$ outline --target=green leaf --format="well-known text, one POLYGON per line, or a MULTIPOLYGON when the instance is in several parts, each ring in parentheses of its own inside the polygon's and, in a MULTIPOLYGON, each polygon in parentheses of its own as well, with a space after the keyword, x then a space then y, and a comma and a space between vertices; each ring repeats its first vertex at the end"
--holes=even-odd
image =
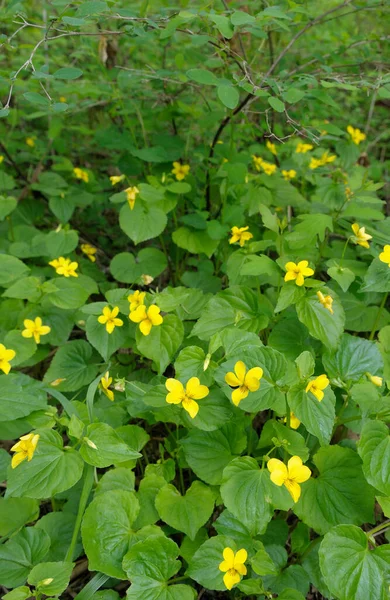
POLYGON ((239 26, 253 23, 256 21, 255 17, 254 17, 246 12, 237 10, 231 15, 230 19, 233 25, 235 26, 239 26))
POLYGON ((283 102, 278 98, 271 96, 267 98, 269 105, 276 111, 282 114, 285 110, 285 106, 283 102))
POLYGON ((134 491, 135 487, 135 473, 129 468, 119 467, 106 471, 99 481, 95 493, 95 495, 109 491, 120 489, 121 490, 134 491))
POLYGON ((324 391, 324 398, 320 403, 311 392, 307 392, 300 386, 295 386, 290 389, 287 396, 288 404, 291 410, 295 415, 303 424, 310 433, 317 437, 322 446, 329 444, 331 438, 335 420, 335 396, 329 385, 324 391))
MULTIPOLYGON (((73 80, 79 78, 82 74, 83 76, 83 72, 81 69, 73 67, 65 67, 59 69, 53 73, 53 77, 57 79, 68 80, 73 80)), ((89 2, 85 2, 86 5, 89 2)))
POLYGON ((5 287, 9 285, 26 274, 30 269, 21 261, 13 256, 8 255, 4 254, 0 254, 0 286, 5 287))
POLYGON ((275 313, 281 312, 290 306, 290 305, 295 304, 301 300, 305 295, 305 290, 301 287, 297 286, 294 282, 287 282, 282 286, 275 309, 275 313))
POLYGON ((208 14, 208 18, 213 22, 222 36, 227 39, 231 39, 234 34, 234 29, 228 17, 221 15, 212 14, 208 14))
MULTIPOLYGON (((36 527, 46 532, 51 539, 51 543, 49 551, 45 558, 46 561, 60 561, 65 557, 71 542, 75 525, 76 515, 70 512, 63 512, 55 511, 45 515, 36 523, 36 527)), ((81 540, 80 535, 76 544, 75 556, 80 556, 82 549, 81 540)))
POLYGON ((64 379, 54 388, 60 391, 77 391, 82 387, 89 384, 94 379, 97 374, 98 369, 96 364, 91 364, 94 359, 92 347, 86 341, 82 340, 73 340, 58 349, 44 377, 44 382, 50 383, 59 379, 64 379))
POLYGON ((203 340, 209 340, 211 336, 227 327, 234 326, 241 330, 251 331, 257 333, 266 327, 268 323, 271 310, 267 300, 256 292, 246 287, 233 286, 212 297, 207 304, 200 318, 195 325, 192 331, 192 336, 196 336, 203 340))
POLYGON ((50 304, 62 309, 75 309, 79 308, 85 304, 89 296, 93 293, 97 293, 97 287, 95 283, 92 289, 87 285, 92 281, 90 278, 84 276, 80 276, 75 280, 71 280, 64 277, 60 277, 47 281, 43 287, 50 285, 54 287, 48 291, 45 299, 50 304))
POLYGON ((390 269, 388 265, 379 260, 379 258, 374 258, 368 269, 364 278, 364 283, 361 289, 365 292, 390 292, 390 269))
POLYGON ((156 237, 162 233, 166 226, 167 222, 167 217, 165 213, 162 209, 152 205, 146 206, 140 202, 136 202, 132 211, 127 203, 121 208, 119 216, 119 223, 121 228, 125 233, 136 245, 142 242, 156 237))
POLYGON ((383 367, 383 361, 377 345, 373 342, 357 337, 348 334, 344 334, 336 352, 332 353, 328 350, 323 357, 323 363, 328 376, 333 379, 338 379, 344 382, 357 381, 367 372, 373 375, 381 375, 383 367))
POLYGON ((366 522, 373 522, 374 492, 364 478, 361 461, 357 453, 350 449, 337 446, 330 446, 320 449, 314 457, 313 461, 319 472, 318 477, 311 477, 302 487, 302 495, 295 507, 294 511, 300 519, 319 534, 323 534, 330 530, 332 526, 345 523, 360 525, 366 522))
POLYGON ((15 469, 10 468, 8 472, 8 483, 6 497, 15 496, 23 496, 40 499, 49 498, 75 485, 82 475, 83 467, 83 461, 78 453, 69 447, 64 448, 62 438, 57 432, 45 429, 36 431, 40 436, 37 447, 32 460, 23 462, 15 469))
POLYGON ((18 586, 18 587, 11 591, 5 594, 3 597, 4 600, 28 600, 31 596, 31 591, 29 587, 25 586, 18 586))
MULTIPOLYGON (((215 387, 210 390, 209 396, 199 401, 199 411, 195 418, 191 418, 183 408, 181 414, 181 418, 184 425, 188 428, 195 427, 207 431, 212 431, 218 429, 232 419, 233 413, 232 406, 227 399, 225 395, 222 391, 215 387)), ((201 383, 203 378, 201 376, 201 383)))
POLYGON ((39 506, 36 500, 28 498, 8 498, 6 499, 2 497, 0 500, 0 536, 8 536, 16 531, 26 524, 36 520, 39 514, 39 506))
POLYGON ((302 458, 303 462, 306 462, 309 457, 309 451, 302 435, 279 422, 275 420, 269 420, 264 425, 261 432, 258 448, 271 448, 274 444, 273 439, 277 439, 285 450, 292 456, 296 455, 302 458))
POLYGON ((299 377, 304 380, 313 375, 315 368, 315 361, 312 353, 308 351, 303 351, 295 360, 295 364, 296 362, 299 377))
POLYGON ((385 600, 388 590, 388 579, 390 572, 390 545, 386 544, 371 550, 368 544, 368 538, 364 531, 357 527, 349 525, 339 525, 326 534, 321 544, 319 553, 321 570, 327 585, 332 593, 341 600, 362 600, 368 597, 372 600, 385 600))
POLYGON ((0 196, 0 221, 4 221, 4 220, 10 213, 14 211, 17 206, 17 202, 16 198, 10 196, 6 197, 4 196, 0 196))
POLYGON ((95 315, 90 315, 87 320, 86 325, 86 335, 89 343, 96 349, 106 362, 120 348, 126 345, 128 334, 128 321, 121 319, 124 323, 123 326, 115 327, 114 331, 110 334, 108 333, 104 324, 99 323, 98 319, 95 315))
POLYGON ((47 97, 35 92, 27 92, 23 94, 24 98, 29 102, 33 104, 36 104, 43 107, 48 107, 50 103, 50 102, 47 97))
POLYGON ((207 85, 213 85, 217 86, 220 82, 219 78, 215 76, 213 72, 203 69, 194 68, 196 69, 191 69, 186 72, 186 76, 190 79, 200 84, 207 85))
POLYGON ((29 415, 33 412, 47 408, 47 397, 43 389, 42 383, 34 380, 28 376, 20 373, 11 373, 7 375, 0 375, 0 422, 18 419, 29 415))
POLYGON ((235 553, 240 549, 232 538, 219 535, 209 539, 203 543, 193 556, 188 568, 186 574, 193 579, 203 587, 209 590, 217 590, 226 592, 226 587, 223 581, 223 574, 219 569, 219 565, 223 560, 223 552, 226 547, 231 547, 235 553))
POLYGON ((184 332, 183 324, 179 318, 172 314, 168 314, 163 317, 163 323, 158 326, 153 326, 149 336, 144 336, 137 327, 136 340, 138 349, 141 354, 155 362, 159 374, 162 374, 173 358, 180 346, 183 340, 184 332))
POLYGON ((36 587, 37 591, 47 596, 50 595, 58 595, 65 591, 68 586, 74 563, 68 562, 45 562, 37 565, 30 571, 28 578, 28 584, 36 587), (49 583, 48 580, 52 580, 49 583))
POLYGON ((88 426, 80 450, 80 454, 87 463, 100 468, 104 468, 112 465, 124 462, 131 459, 136 459, 143 456, 131 448, 124 442, 115 430, 107 424, 103 423, 95 423, 88 426))
POLYGON ((160 475, 154 473, 150 473, 141 480, 137 496, 140 506, 140 512, 134 524, 134 529, 144 528, 152 525, 160 519, 155 504, 156 497, 160 489, 166 485, 166 480, 160 475))
POLYGON ((222 103, 228 108, 232 110, 235 109, 239 102, 239 93, 237 89, 231 85, 227 85, 223 84, 218 86, 217 91, 218 96, 222 103))
POLYGON ((305 94, 306 93, 302 90, 297 88, 290 87, 283 95, 284 100, 288 103, 290 104, 294 104, 300 101, 304 98, 305 94))
POLYGON ((363 471, 368 482, 385 495, 390 495, 390 440, 389 431, 387 425, 380 421, 367 421, 363 427, 358 445, 358 452, 363 461, 363 471))
POLYGON ((137 534, 133 531, 132 526, 139 512, 139 503, 134 493, 122 490, 112 490, 97 495, 87 508, 82 523, 82 536, 84 548, 89 562, 90 571, 99 571, 113 577, 125 580, 126 576, 122 568, 122 561, 130 546, 139 540, 137 534))
POLYGON ((48 551, 50 546, 50 537, 43 531, 32 527, 23 529, 4 544, 0 546, 0 581, 1 585, 10 588, 16 587, 25 583, 28 575, 32 567, 37 564, 44 558, 48 551))
POLYGON ((71 253, 78 246, 79 237, 76 231, 72 230, 66 231, 61 229, 60 231, 53 231, 48 234, 46 238, 46 243, 47 253, 51 260, 61 256, 71 253))
POLYGON ((219 240, 213 240, 206 231, 191 229, 188 227, 180 227, 174 231, 172 235, 172 239, 175 244, 193 254, 206 254, 209 258, 213 255, 219 244, 219 240))
POLYGON ((333 302, 332 307, 335 314, 331 314, 320 302, 315 292, 310 292, 296 304, 297 315, 300 321, 306 326, 313 337, 320 340, 324 345, 330 348, 336 348, 344 329, 345 315, 343 308, 338 298, 327 288, 322 288, 321 292, 325 295, 330 293, 333 298, 333 302))
POLYGON ((106 2, 101 0, 87 0, 82 3, 79 7, 76 14, 80 17, 88 16, 92 15, 99 14, 108 10, 108 6, 106 2))
POLYGON ((156 507, 161 519, 170 526, 187 534, 193 541, 198 531, 208 520, 212 514, 214 506, 215 495, 209 487, 196 480, 187 490, 184 497, 174 486, 169 484, 160 489, 155 501, 156 507))
POLYGON ((208 483, 214 485, 219 485, 222 481, 222 476, 223 470, 230 461, 244 450, 247 442, 245 432, 242 427, 232 424, 227 424, 217 431, 207 432, 196 430, 190 430, 186 438, 182 439, 181 442, 186 460, 189 465, 198 477, 208 483))
POLYGON ((254 458, 248 456, 234 459, 224 470, 221 488, 221 495, 226 507, 248 530, 254 536, 265 532, 268 523, 272 518, 274 510, 273 504, 278 493, 279 507, 288 510, 292 505, 292 500, 286 488, 278 488, 270 483, 269 473, 267 469, 260 469, 254 458))
POLYGON ((6 348, 11 348, 16 352, 16 356, 12 360, 12 366, 17 366, 22 363, 26 361, 34 355, 37 349, 37 346, 33 338, 25 338, 21 336, 21 331, 13 330, 7 333, 3 341, 6 348))
POLYGON ((355 274, 349 269, 345 267, 337 266, 333 266, 335 267, 331 267, 327 270, 327 274, 338 283, 344 292, 346 292, 355 279, 355 274))
POLYGON ((179 570, 182 564, 177 559, 180 550, 174 541, 164 536, 152 536, 147 539, 134 545, 125 556, 123 562, 123 567, 132 584, 127 594, 127 598, 134 600, 142 598, 153 600, 194 600, 193 590, 187 585, 174 585, 167 587, 167 583, 179 570))
POLYGON ((143 284, 141 277, 143 275, 148 275, 154 278, 161 274, 167 268, 167 261, 165 256, 161 251, 154 248, 143 248, 138 254, 136 259, 133 254, 128 252, 118 253, 112 260, 110 266, 111 273, 116 280, 123 283, 134 283, 143 284))

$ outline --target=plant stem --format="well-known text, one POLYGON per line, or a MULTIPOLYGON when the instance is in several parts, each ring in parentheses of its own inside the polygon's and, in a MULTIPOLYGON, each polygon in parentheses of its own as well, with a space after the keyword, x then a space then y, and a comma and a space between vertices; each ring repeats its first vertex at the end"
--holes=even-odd
POLYGON ((387 291, 383 298, 380 306, 371 332, 369 338, 369 340, 373 340, 382 312, 383 309, 386 303, 388 297, 388 293, 387 291))
POLYGON ((72 562, 82 520, 90 493, 94 482, 94 467, 91 465, 85 464, 84 469, 84 481, 79 503, 78 511, 71 541, 69 548, 65 557, 65 561, 72 562))
POLYGON ((390 528, 390 518, 379 525, 367 532, 366 533, 367 537, 369 537, 378 533, 382 531, 390 528))

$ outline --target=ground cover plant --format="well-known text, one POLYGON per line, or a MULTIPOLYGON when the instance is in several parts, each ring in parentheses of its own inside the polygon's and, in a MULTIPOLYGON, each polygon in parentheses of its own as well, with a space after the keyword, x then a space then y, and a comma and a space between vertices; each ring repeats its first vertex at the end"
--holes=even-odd
POLYGON ((246 598, 384 600, 389 597, 390 569, 390 309, 390 219, 388 215, 388 109, 390 98, 386 26, 390 11, 386 1, 244 1, 23 1, 2 2, 0 89, 0 468, 0 588, 6 600, 57 598, 84 600, 177 600, 246 598))

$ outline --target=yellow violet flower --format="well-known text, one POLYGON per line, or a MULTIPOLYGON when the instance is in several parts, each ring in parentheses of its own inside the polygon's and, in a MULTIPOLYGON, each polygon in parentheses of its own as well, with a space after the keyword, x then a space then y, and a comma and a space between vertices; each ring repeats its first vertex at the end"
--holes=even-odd
POLYGON ((272 154, 276 156, 277 154, 277 152, 276 145, 268 140, 267 139, 266 146, 267 148, 272 154))
POLYGON ((270 175, 274 174, 277 169, 277 166, 274 164, 264 161, 263 161, 261 165, 261 167, 266 175, 270 176, 270 175))
POLYGON ((249 227, 250 226, 239 228, 235 226, 233 226, 231 230, 232 237, 230 238, 229 243, 229 244, 233 244, 234 243, 239 242, 240 246, 243 247, 246 241, 247 241, 253 238, 253 234, 252 234, 248 231, 249 227))
POLYGON ((368 241, 372 239, 371 235, 365 233, 365 227, 360 228, 358 224, 354 223, 351 227, 355 235, 351 236, 354 243, 368 249, 369 245, 368 241))
POLYGON ((301 488, 299 484, 308 480, 311 476, 311 472, 309 468, 303 464, 301 458, 297 456, 293 456, 288 461, 287 466, 280 460, 273 458, 268 461, 267 467, 271 474, 270 478, 273 483, 278 486, 286 485, 285 486, 296 503, 299 499, 301 494, 301 488))
POLYGON ((136 323, 139 323, 139 327, 142 334, 146 336, 149 335, 152 328, 152 326, 158 326, 163 323, 163 319, 160 314, 160 308, 155 305, 151 305, 147 310, 144 305, 140 305, 137 309, 131 312, 129 316, 130 320, 136 323))
POLYGON ((320 402, 324 399, 324 394, 323 390, 327 388, 329 384, 329 380, 326 374, 322 374, 315 379, 310 381, 307 386, 305 390, 307 394, 310 391, 316 398, 320 402))
POLYGON ((171 172, 173 173, 178 181, 182 181, 189 173, 190 169, 190 165, 185 164, 181 164, 181 163, 176 161, 174 162, 173 163, 173 168, 171 172))
POLYGON ((366 373, 366 375, 371 383, 378 387, 381 387, 384 379, 378 376, 374 376, 369 373, 366 373))
POLYGON ((298 263, 290 262, 286 263, 285 267, 287 271, 284 278, 286 282, 295 280, 297 286, 304 286, 304 278, 309 277, 314 274, 314 270, 308 267, 308 261, 304 260, 298 263))
POLYGON ((336 155, 329 155, 329 153, 327 150, 321 157, 321 165, 325 165, 329 163, 331 163, 335 161, 337 157, 336 155))
POLYGON ((109 389, 109 387, 112 383, 112 377, 109 376, 108 370, 100 380, 100 384, 99 386, 101 390, 106 396, 110 401, 114 401, 114 393, 113 391, 109 389))
POLYGON ((326 309, 332 314, 334 314, 333 307, 332 309, 333 300, 332 296, 328 295, 325 296, 319 291, 316 292, 319 301, 325 309, 326 309))
POLYGON ((96 260, 95 254, 97 253, 97 248, 89 244, 82 244, 81 247, 82 252, 88 257, 91 262, 95 262, 96 260))
POLYGON ((258 390, 260 386, 260 380, 263 375, 263 369, 259 367, 255 367, 247 371, 246 366, 243 361, 237 361, 234 367, 234 372, 228 372, 225 376, 225 382, 231 387, 237 388, 232 393, 232 401, 235 406, 238 406, 240 402, 248 396, 249 392, 253 392, 258 390))
POLYGON ((57 274, 67 277, 73 276, 74 277, 78 277, 76 270, 78 267, 78 263, 69 259, 65 259, 64 257, 60 257, 49 262, 49 265, 53 266, 56 270, 57 274))
POLYGON ((11 466, 14 469, 26 459, 31 462, 39 440, 40 435, 31 433, 26 435, 21 436, 19 441, 11 447, 11 451, 15 452, 14 456, 12 457, 11 466))
POLYGON ((253 158, 254 165, 257 171, 260 171, 263 163, 264 162, 262 158, 255 155, 252 155, 252 160, 253 158))
POLYGON ((133 210, 135 203, 136 198, 139 193, 139 189, 135 186, 131 187, 129 187, 124 190, 126 194, 126 197, 131 211, 132 210, 133 210))
POLYGON ((288 181, 295 178, 297 174, 295 170, 291 169, 292 170, 282 170, 282 175, 285 180, 288 181))
POLYGON ((125 179, 125 175, 121 174, 123 175, 118 175, 110 176, 109 178, 112 185, 113 186, 119 183, 125 179))
POLYGON ((131 294, 127 298, 130 304, 130 312, 134 311, 135 310, 140 306, 144 304, 144 300, 146 295, 146 292, 140 292, 138 289, 131 294))
POLYGON ((360 143, 366 139, 366 134, 361 131, 360 129, 352 127, 350 124, 347 128, 347 131, 351 137, 352 140, 355 145, 359 145, 360 143))
POLYGON ((313 145, 311 144, 305 143, 301 143, 301 142, 297 144, 295 152, 298 153, 302 153, 304 154, 313 149, 313 145))
POLYGON ((383 251, 379 254, 379 258, 381 262, 388 264, 388 265, 390 269, 390 245, 385 245, 383 251))
POLYGON ((76 178, 83 180, 86 183, 90 182, 89 181, 89 174, 84 170, 78 167, 73 168, 73 172, 76 178))
POLYGON ((209 393, 209 389, 206 385, 201 385, 199 378, 193 377, 188 380, 185 389, 181 382, 173 378, 167 379, 165 386, 169 392, 166 397, 166 402, 172 404, 182 404, 183 408, 188 412, 191 418, 195 418, 199 410, 199 406, 196 400, 200 400, 206 397, 209 393))
POLYGON ((111 310, 108 305, 103 308, 103 314, 98 317, 98 322, 106 325, 106 330, 108 334, 112 334, 115 328, 115 327, 119 327, 123 326, 123 322, 120 318, 116 318, 119 312, 119 307, 116 306, 111 310))
POLYGON ((25 338, 30 338, 34 337, 35 342, 38 344, 40 343, 40 337, 48 334, 51 330, 51 328, 42 324, 42 320, 40 317, 36 317, 34 321, 29 319, 24 320, 24 325, 25 329, 22 332, 22 336, 25 338))
POLYGON ((321 166, 322 166, 321 160, 316 158, 312 157, 309 164, 309 168, 313 170, 321 166))
POLYGON ((33 137, 27 137, 25 141, 28 146, 30 147, 34 147, 35 145, 35 136, 33 137))
POLYGON ((223 551, 223 560, 219 565, 219 570, 224 573, 223 580, 225 585, 228 590, 232 590, 233 586, 240 582, 242 576, 247 575, 247 569, 244 563, 247 561, 247 551, 244 549, 240 549, 236 554, 230 547, 226 547, 223 551))
MULTIPOLYGON (((290 412, 290 427, 295 430, 296 429, 298 429, 301 423, 301 421, 297 418, 293 412, 290 412)), ((286 423, 287 423, 287 417, 285 417, 283 421, 286 423)))
POLYGON ((0 343, 0 370, 1 370, 7 375, 10 371, 12 366, 8 363, 17 355, 15 351, 11 349, 7 349, 4 345, 0 343))

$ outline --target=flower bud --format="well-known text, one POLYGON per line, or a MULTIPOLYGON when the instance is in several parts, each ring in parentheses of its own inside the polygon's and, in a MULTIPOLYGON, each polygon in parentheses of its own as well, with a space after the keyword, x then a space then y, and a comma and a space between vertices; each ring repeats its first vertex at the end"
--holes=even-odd
POLYGON ((90 438, 84 437, 84 441, 86 442, 88 446, 95 450, 97 450, 97 447, 94 442, 93 442, 89 439, 90 438))
POLYGON ((123 392, 125 391, 125 378, 121 378, 120 380, 119 378, 114 381, 114 388, 116 391, 123 392))
POLYGON ((371 383, 373 383, 375 386, 380 387, 382 386, 383 380, 381 377, 377 376, 372 376, 372 375, 368 373, 367 376, 371 383))
POLYGON ((211 357, 211 355, 209 352, 206 356, 203 366, 203 370, 206 371, 209 365, 211 357))

